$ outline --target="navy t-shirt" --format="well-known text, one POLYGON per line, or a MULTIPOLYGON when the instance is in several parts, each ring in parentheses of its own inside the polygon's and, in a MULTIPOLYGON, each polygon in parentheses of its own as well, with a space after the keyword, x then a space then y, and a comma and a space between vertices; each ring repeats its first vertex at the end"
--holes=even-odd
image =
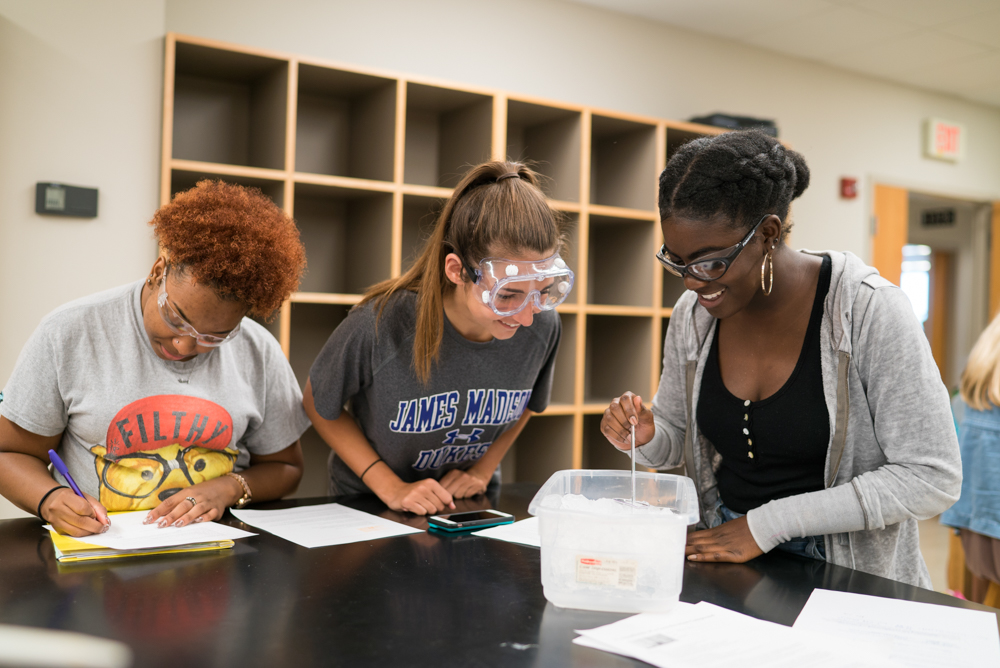
MULTIPOLYGON (((373 449, 405 483, 427 478, 440 479, 449 469, 469 469, 501 434, 516 422, 526 409, 541 413, 548 405, 562 324, 556 311, 536 313, 531 327, 521 327, 510 339, 485 342, 469 341, 456 331, 445 315, 440 355, 426 386, 420 383, 413 368, 413 342, 416 325, 417 293, 402 291, 391 298, 376 325, 377 306, 372 302, 352 310, 330 337, 311 368, 310 377, 316 410, 324 419, 337 419, 348 402, 352 415, 373 449)), ((330 494, 367 493, 368 487, 332 452, 329 460, 330 494)))

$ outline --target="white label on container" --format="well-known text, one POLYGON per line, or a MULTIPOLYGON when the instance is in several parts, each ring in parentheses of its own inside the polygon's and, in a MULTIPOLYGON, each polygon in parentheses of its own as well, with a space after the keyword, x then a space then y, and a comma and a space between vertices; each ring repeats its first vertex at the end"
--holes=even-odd
POLYGON ((577 555, 576 560, 576 582, 606 586, 635 591, 637 582, 637 560, 597 558, 577 555))

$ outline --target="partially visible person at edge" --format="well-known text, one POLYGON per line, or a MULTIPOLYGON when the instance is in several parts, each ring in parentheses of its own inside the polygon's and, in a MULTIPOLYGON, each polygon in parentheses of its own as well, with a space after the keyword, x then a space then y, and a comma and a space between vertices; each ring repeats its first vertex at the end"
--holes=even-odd
POLYGON ((205 180, 158 210, 151 223, 161 251, 145 279, 68 303, 45 317, 25 346, 4 389, 0 412, 0 492, 22 509, 36 514, 64 534, 79 536, 104 532, 110 525, 107 511, 148 510, 147 523, 177 526, 219 518, 229 506, 280 497, 293 491, 300 481, 303 466, 299 438, 309 424, 294 375, 274 337, 248 316, 267 317, 297 288, 306 258, 294 222, 257 190, 205 180), (55 448, 86 497, 76 496, 59 473, 47 469, 50 449, 55 448))
POLYGON ((971 352, 961 379, 960 394, 964 410, 955 411, 960 414, 959 439, 964 476, 959 501, 941 516, 941 523, 959 529, 966 566, 972 575, 970 590, 972 600, 994 606, 1000 605, 1000 406, 1000 315, 997 315, 981 335, 971 352))
POLYGON ((453 501, 497 489, 500 461, 531 416, 547 407, 562 324, 553 309, 569 295, 574 276, 559 255, 562 243, 559 227, 533 171, 521 163, 496 161, 479 165, 465 174, 444 207, 414 266, 402 276, 373 286, 333 333, 313 364, 304 393, 305 407, 317 430, 332 449, 329 465, 331 495, 373 492, 392 509, 424 515, 455 507, 453 501))
POLYGON ((743 131, 692 141, 678 150, 660 176, 659 205, 664 244, 657 257, 667 270, 682 277, 687 290, 674 307, 664 346, 664 369, 651 407, 630 391, 613 401, 602 418, 602 432, 617 449, 627 449, 629 427, 634 424, 638 461, 658 469, 685 465, 698 490, 702 522, 689 536, 686 551, 689 560, 743 562, 777 548, 927 588, 931 581, 919 549, 917 520, 936 516, 956 501, 961 482, 961 467, 948 396, 922 330, 904 293, 848 251, 795 251, 787 246, 789 204, 809 186, 809 171, 802 156, 759 131, 743 131))

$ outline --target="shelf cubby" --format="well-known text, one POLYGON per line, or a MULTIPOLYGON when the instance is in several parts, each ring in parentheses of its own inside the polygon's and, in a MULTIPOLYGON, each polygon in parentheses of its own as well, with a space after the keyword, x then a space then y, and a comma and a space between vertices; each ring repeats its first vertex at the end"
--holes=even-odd
MULTIPOLYGON (((579 215, 575 213, 557 211, 555 216, 562 220, 563 244, 560 254, 575 275, 575 280, 579 281, 580 270, 579 255, 580 244, 579 239, 579 215)), ((577 299, 575 294, 571 293, 566 303, 575 303, 577 299)), ((575 285, 574 291, 578 289, 575 285)))
POLYGON ((575 400, 575 385, 577 338, 578 317, 572 314, 560 313, 562 325, 562 331, 559 349, 557 355, 550 400, 550 404, 573 404, 575 400))
POLYGON ((677 301, 683 294, 686 290, 682 279, 672 274, 664 269, 660 269, 662 275, 662 308, 673 308, 677 301))
POLYGON ((667 162, 672 157, 680 147, 689 142, 708 135, 688 130, 684 130, 668 127, 667 129, 666 156, 667 162))
POLYGON ((581 116, 579 112, 510 99, 507 110, 507 155, 515 160, 526 161, 544 177, 542 185, 547 195, 555 200, 568 201, 579 201, 581 157, 581 116))
POLYGON ((401 258, 401 273, 408 271, 413 264, 433 230, 437 217, 444 205, 445 201, 438 198, 415 195, 404 195, 403 200, 401 258))
POLYGON ((173 109, 172 158, 214 163, 281 169, 285 167, 285 142, 287 121, 288 61, 256 55, 179 42, 176 46, 173 109))
POLYGON ((650 306, 652 298, 652 284, 651 267, 647 257, 652 253, 655 233, 654 224, 650 221, 591 215, 589 221, 589 244, 587 302, 593 304, 632 306, 650 306))
POLYGON ((602 414, 583 415, 583 468, 590 469, 621 470, 631 470, 631 462, 628 455, 617 450, 607 439, 601 431, 602 414))
POLYGON ((311 425, 300 438, 304 467, 301 481, 295 492, 287 498, 311 498, 329 495, 328 459, 332 449, 323 440, 311 425))
MULTIPOLYGON (((576 291, 557 311, 563 327, 548 410, 532 419, 502 463, 506 481, 544 482, 552 472, 578 465, 596 468, 628 468, 628 457, 616 454, 598 429, 607 403, 628 389, 650 400, 662 361, 662 343, 684 282, 664 271, 653 257, 661 242, 656 209, 657 168, 687 142, 723 130, 681 121, 641 117, 562 102, 550 102, 516 93, 441 82, 416 82, 404 73, 382 72, 173 34, 166 36, 161 202, 207 178, 258 188, 296 220, 309 260, 302 286, 267 329, 280 340, 302 385, 321 347, 369 286, 410 269, 459 178, 469 167, 503 154, 533 165, 561 225, 566 245, 561 254, 577 276, 576 291)), ((311 428, 302 438, 307 470, 296 496, 326 494, 328 447, 311 428)))
POLYGON ((586 319, 586 349, 585 353, 584 402, 588 404, 604 404, 628 390, 647 398, 650 388, 650 357, 652 329, 652 320, 648 317, 636 316, 590 315, 586 319))
POLYGON ((294 213, 307 254, 308 267, 299 290, 305 292, 361 294, 372 285, 391 276, 392 195, 387 193, 297 183, 295 187, 294 213))
POLYGON ((250 177, 236 176, 197 171, 173 170, 171 174, 171 185, 170 194, 171 198, 178 193, 191 189, 199 182, 203 180, 217 180, 225 182, 258 189, 279 207, 284 207, 284 182, 280 181, 250 177))
POLYGON ((305 386, 311 366, 333 331, 346 317, 351 307, 347 305, 300 303, 291 304, 291 348, 290 363, 301 387, 305 386))
POLYGON ((298 81, 295 166, 297 172, 322 174, 385 181, 393 181, 396 102, 396 80, 303 64, 299 66, 298 81))
POLYGON ((594 115, 591 121, 590 203, 595 204, 651 211, 656 207, 656 125, 642 123, 604 116, 594 115))
POLYGON ((543 413, 532 417, 502 461, 502 476, 504 482, 533 482, 539 484, 543 483, 556 471, 573 468, 573 443, 574 439, 573 416, 548 416, 543 413))
MULTIPOLYGON (((290 363, 301 387, 305 386, 312 364, 336 327, 346 318, 350 306, 339 305, 293 303, 291 315, 291 348, 290 363)), ((294 496, 299 497, 326 496, 328 486, 327 459, 331 450, 311 426, 302 436, 301 443, 305 465, 302 480, 294 496)))
POLYGON ((453 188, 469 167, 490 159, 492 147, 493 101, 492 96, 419 84, 409 83, 407 88, 404 174, 404 183, 453 188))

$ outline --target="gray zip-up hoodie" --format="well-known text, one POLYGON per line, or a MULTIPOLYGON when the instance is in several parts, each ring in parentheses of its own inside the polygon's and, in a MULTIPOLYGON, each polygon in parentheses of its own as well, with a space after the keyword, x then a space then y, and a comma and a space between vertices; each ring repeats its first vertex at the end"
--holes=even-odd
MULTIPOLYGON (((831 435, 825 462, 825 490, 772 501, 747 513, 749 529, 764 552, 792 538, 825 534, 827 561, 915 585, 930 587, 930 577, 919 550, 917 520, 935 516, 957 501, 961 484, 961 460, 947 392, 942 382, 926 338, 904 293, 851 253, 824 251, 811 254, 831 256, 832 272, 821 324, 821 367, 831 435)), ((656 469, 684 466, 698 488, 702 517, 700 528, 717 526, 722 520, 712 511, 718 507, 719 496, 715 474, 722 458, 698 429, 696 411, 702 376, 715 331, 715 320, 697 301, 695 293, 687 292, 679 299, 671 317, 664 348, 664 368, 652 406, 656 430, 652 440, 637 450, 637 460, 656 469)))

